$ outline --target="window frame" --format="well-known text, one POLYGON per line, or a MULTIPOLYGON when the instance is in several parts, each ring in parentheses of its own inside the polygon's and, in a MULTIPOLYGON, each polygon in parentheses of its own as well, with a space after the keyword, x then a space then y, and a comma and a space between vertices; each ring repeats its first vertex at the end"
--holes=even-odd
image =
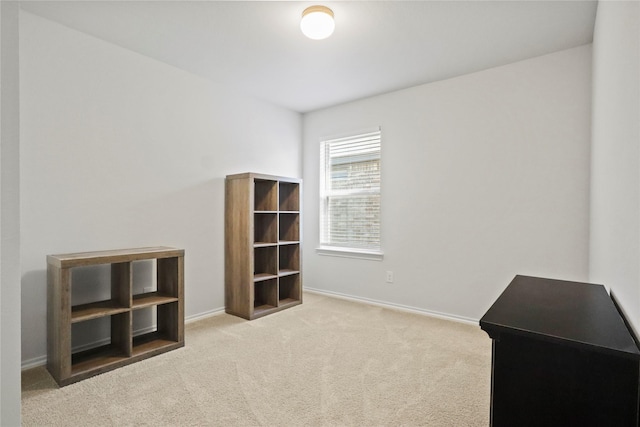
MULTIPOLYGON (((327 256, 335 256, 371 260, 382 260, 384 255, 382 248, 382 205, 380 204, 378 219, 380 229, 379 242, 379 248, 368 248, 332 245, 323 243, 324 223, 326 216, 326 200, 330 196, 325 189, 326 183, 327 160, 324 153, 326 144, 346 139, 356 139, 372 133, 378 133, 379 143, 379 160, 380 188, 373 194, 378 194, 382 203, 382 135, 380 127, 376 127, 338 135, 334 135, 320 138, 320 144, 319 149, 320 153, 319 164, 320 162, 319 179, 319 207, 318 211, 319 217, 319 245, 316 249, 316 254, 327 256)), ((361 192, 355 191, 352 195, 366 194, 366 191, 361 192)))

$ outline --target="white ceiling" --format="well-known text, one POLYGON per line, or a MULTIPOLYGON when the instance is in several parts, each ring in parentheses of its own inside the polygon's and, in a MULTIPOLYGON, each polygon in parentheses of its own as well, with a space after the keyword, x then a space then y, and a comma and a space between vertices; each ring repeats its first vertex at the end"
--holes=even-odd
POLYGON ((324 2, 272 1, 31 1, 21 0, 23 9, 222 84, 299 112, 306 112, 357 99, 469 73, 589 43, 592 39, 597 3, 593 1, 331 1, 324 2), (303 9, 317 3, 327 5, 335 12, 336 30, 329 39, 316 41, 305 38, 299 30, 299 19, 303 9))

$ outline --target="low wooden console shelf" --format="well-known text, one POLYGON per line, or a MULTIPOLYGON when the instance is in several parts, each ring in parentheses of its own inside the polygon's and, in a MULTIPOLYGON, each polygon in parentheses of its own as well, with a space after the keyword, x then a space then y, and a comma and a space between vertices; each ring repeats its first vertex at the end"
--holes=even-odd
POLYGON ((144 248, 52 255, 47 256, 47 368, 58 384, 62 386, 184 346, 184 250, 167 247, 148 247, 144 248), (110 298, 72 306, 72 278, 74 269, 110 263, 110 298), (110 343, 76 353, 72 349, 72 325, 100 318, 110 318, 110 343), (155 259, 156 269, 156 283, 145 284, 143 293, 134 293, 132 262, 155 259), (134 336, 133 319, 137 311, 156 307, 156 324, 153 331, 134 336))
POLYGON ((523 276, 517 275, 480 321, 481 328, 487 332, 493 341, 491 404, 491 426, 619 426, 638 427, 640 420, 639 415, 640 393, 640 351, 629 328, 604 287, 600 285, 523 276))

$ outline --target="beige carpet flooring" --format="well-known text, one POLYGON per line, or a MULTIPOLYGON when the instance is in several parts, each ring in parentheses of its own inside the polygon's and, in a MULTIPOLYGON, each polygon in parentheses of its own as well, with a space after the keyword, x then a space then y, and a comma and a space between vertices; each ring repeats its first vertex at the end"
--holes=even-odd
POLYGON ((225 314, 187 324, 185 347, 59 389, 43 366, 23 372, 22 417, 24 426, 390 426, 487 426, 489 422, 491 343, 489 337, 476 326, 416 315, 314 294, 306 293, 304 304, 251 322, 225 314))

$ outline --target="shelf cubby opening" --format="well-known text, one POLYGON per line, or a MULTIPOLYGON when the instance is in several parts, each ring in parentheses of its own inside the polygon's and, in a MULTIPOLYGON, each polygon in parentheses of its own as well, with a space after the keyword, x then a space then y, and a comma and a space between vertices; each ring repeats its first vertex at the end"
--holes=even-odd
POLYGON ((277 224, 277 213, 254 213, 254 245, 260 246, 266 244, 276 244, 278 239, 277 224))
POLYGON ((155 259, 149 259, 147 260, 138 260, 132 262, 132 294, 134 297, 141 294, 148 294, 153 292, 157 292, 157 267, 155 259))
POLYGON ((299 244, 290 244, 286 245, 279 246, 279 275, 281 276, 300 272, 300 251, 299 244))
POLYGON ((279 286, 276 278, 254 283, 254 315, 258 315, 260 312, 277 307, 278 301, 278 294, 277 287, 279 286))
POLYGON ((279 182, 279 211, 299 211, 299 184, 297 183, 279 182))
POLYGON ((254 211, 277 211, 278 204, 277 193, 278 188, 277 185, 277 181, 265 180, 256 179, 254 187, 254 211))
POLYGON ((178 274, 177 269, 178 258, 172 257, 170 258, 165 258, 137 261, 133 262, 133 285, 132 308, 137 309, 170 303, 178 300, 177 287, 178 274))
POLYGON ((298 242, 300 239, 300 232, 299 213, 279 213, 279 241, 284 243, 289 242, 298 242))
POLYGON ((174 345, 179 340, 178 333, 178 328, 174 320, 178 317, 178 301, 155 306, 149 306, 142 308, 133 310, 133 327, 134 333, 132 349, 132 355, 136 355, 153 351, 174 345))
POLYGON ((72 309, 83 321, 95 317, 104 316, 117 313, 119 309, 129 307, 130 303, 130 298, 128 290, 131 273, 131 262, 122 262, 124 263, 105 264, 75 267, 70 269, 71 279, 71 301, 72 309), (85 319, 81 312, 89 309, 89 318, 85 319))
POLYGON ((147 306, 143 307, 136 307, 132 312, 132 333, 134 338, 143 335, 153 333, 157 331, 157 311, 156 306, 147 306))
POLYGON ((129 310, 125 312, 105 317, 94 318, 86 321, 71 324, 71 374, 76 375, 102 366, 120 362, 131 355, 131 339, 130 330, 131 314, 129 310))
POLYGON ((121 351, 121 349, 110 344, 72 354, 71 376, 78 375, 115 364, 120 363, 129 357, 121 351))
POLYGON ((157 292, 159 297, 180 298, 179 290, 181 286, 180 279, 182 276, 181 266, 178 257, 171 257, 167 258, 159 258, 156 260, 157 274, 157 292))
POLYGON ((294 274, 286 276, 279 278, 279 287, 278 292, 279 306, 283 306, 288 304, 297 303, 300 301, 301 285, 301 281, 300 274, 294 274))
POLYGON ((268 279, 277 275, 278 271, 277 258, 277 247, 274 246, 270 247, 258 247, 254 248, 254 280, 256 281, 268 279))

